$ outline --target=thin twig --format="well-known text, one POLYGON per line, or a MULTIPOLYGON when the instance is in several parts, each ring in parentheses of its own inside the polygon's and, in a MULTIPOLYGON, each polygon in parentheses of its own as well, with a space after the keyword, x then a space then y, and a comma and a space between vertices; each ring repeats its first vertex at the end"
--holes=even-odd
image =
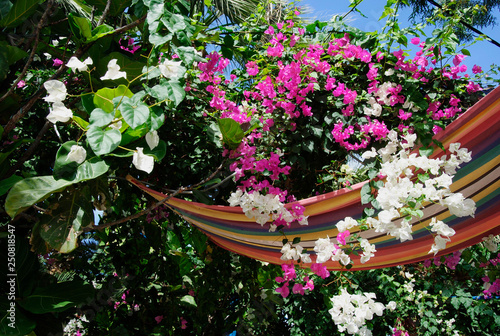
POLYGON ((174 197, 183 191, 184 191, 184 187, 181 187, 174 192, 163 199, 155 203, 144 210, 134 214, 118 220, 111 222, 91 227, 85 228, 84 227, 83 232, 88 232, 92 231, 99 230, 126 222, 130 220, 138 218, 148 213, 162 205, 166 202, 171 198, 174 197))
POLYGON ((39 35, 41 30, 45 24, 53 5, 54 1, 50 0, 47 5, 47 7, 38 24, 37 25, 34 36, 35 41, 28 59, 22 71, 13 84, 5 94, 0 98, 0 102, 1 102, 11 95, 17 85, 22 79, 25 75, 35 56, 39 42, 39 35))
MULTIPOLYGON (((498 47, 500 47, 500 43, 495 40, 474 27, 465 21, 461 19, 460 18, 460 23, 466 27, 467 28, 473 31, 473 32, 485 37, 487 41, 498 47)), ((443 10, 443 8, 440 4, 435 1, 431 0, 427 0, 429 3, 442 10, 443 10)))
POLYGON ((108 0, 106 4, 105 8, 97 24, 97 26, 99 26, 103 24, 108 13, 110 9, 111 4, 111 0, 108 0))
POLYGON ((44 135, 48 130, 50 128, 51 122, 47 121, 46 122, 37 136, 35 140, 21 158, 16 164, 14 167, 13 167, 8 171, 7 176, 11 176, 12 175, 19 169, 20 169, 24 162, 28 160, 34 152, 40 143, 42 138, 44 135))

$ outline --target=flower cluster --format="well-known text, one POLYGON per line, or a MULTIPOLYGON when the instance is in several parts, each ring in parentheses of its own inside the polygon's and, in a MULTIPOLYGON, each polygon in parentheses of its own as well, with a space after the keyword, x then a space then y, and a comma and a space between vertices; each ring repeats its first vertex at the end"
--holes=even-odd
POLYGON ((312 291, 314 288, 314 281, 307 276, 306 276, 301 280, 298 279, 293 261, 291 264, 286 263, 281 265, 283 272, 283 277, 276 277, 275 281, 278 283, 283 283, 283 285, 275 290, 277 292, 285 299, 290 293, 290 282, 295 281, 291 291, 295 294, 299 294, 304 295, 306 290, 312 291))
POLYGON ((394 309, 395 307, 395 303, 391 303, 386 307, 382 303, 373 301, 376 297, 375 293, 352 294, 348 293, 346 289, 342 288, 341 294, 334 296, 330 299, 333 305, 329 312, 331 315, 340 332, 346 331, 350 334, 371 335, 371 331, 365 326, 367 320, 373 319, 374 314, 380 316, 381 316, 386 308, 394 309))
POLYGON ((288 210, 280 200, 280 196, 270 193, 263 195, 259 191, 243 192, 240 188, 235 192, 233 192, 228 200, 230 206, 240 206, 245 214, 249 218, 254 218, 257 223, 263 225, 272 220, 274 223, 270 225, 270 231, 275 231, 277 227, 277 224, 288 224, 295 221, 302 225, 307 225, 307 216, 303 215, 304 207, 297 205, 288 210))

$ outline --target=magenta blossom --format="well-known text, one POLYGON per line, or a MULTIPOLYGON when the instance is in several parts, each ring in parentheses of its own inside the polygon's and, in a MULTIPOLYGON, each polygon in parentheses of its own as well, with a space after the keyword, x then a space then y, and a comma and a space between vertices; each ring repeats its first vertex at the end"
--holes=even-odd
POLYGON ((63 63, 63 61, 57 58, 53 60, 53 65, 54 67, 58 67, 62 65, 63 63))
POLYGON ((16 84, 17 88, 24 88, 22 87, 26 86, 26 82, 24 80, 20 80, 17 84, 17 86, 16 84))

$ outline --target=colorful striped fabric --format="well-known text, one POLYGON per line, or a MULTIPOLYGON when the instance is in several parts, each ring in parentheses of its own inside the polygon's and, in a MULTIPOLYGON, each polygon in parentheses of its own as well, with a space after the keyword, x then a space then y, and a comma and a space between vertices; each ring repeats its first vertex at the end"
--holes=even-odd
MULTIPOLYGON (((463 165, 456 175, 451 188, 453 192, 459 192, 476 202, 477 208, 475 217, 455 217, 437 203, 425 206, 423 218, 412 223, 413 240, 402 243, 389 235, 377 233, 372 230, 362 232, 361 236, 366 238, 376 245, 377 253, 367 263, 361 264, 358 257, 351 255, 354 264, 351 270, 360 270, 387 267, 421 261, 434 256, 428 253, 433 243, 433 236, 427 228, 432 217, 442 220, 456 231, 446 249, 439 252, 438 256, 450 253, 481 242, 482 238, 491 234, 500 234, 500 87, 495 89, 471 108, 436 137, 447 149, 450 143, 458 142, 464 147, 472 151, 472 161, 463 165)), ((281 264, 282 235, 278 232, 268 232, 268 226, 262 227, 251 219, 247 218, 239 207, 213 206, 172 198, 167 203, 181 214, 184 218, 210 237, 218 245, 228 250, 266 262, 281 264)), ((289 241, 296 237, 301 237, 301 245, 311 251, 317 238, 337 237, 336 223, 348 216, 359 219, 363 210, 360 199, 360 190, 364 182, 353 186, 352 190, 344 189, 299 201, 306 209, 304 214, 309 216, 309 225, 292 224, 285 232, 289 241)), ((143 186, 131 177, 130 181, 160 201, 167 196, 143 186)), ((340 270, 341 266, 336 262, 329 262, 325 265, 331 270, 340 270)), ((439 157, 445 153, 439 150, 434 153, 433 157, 439 157)))

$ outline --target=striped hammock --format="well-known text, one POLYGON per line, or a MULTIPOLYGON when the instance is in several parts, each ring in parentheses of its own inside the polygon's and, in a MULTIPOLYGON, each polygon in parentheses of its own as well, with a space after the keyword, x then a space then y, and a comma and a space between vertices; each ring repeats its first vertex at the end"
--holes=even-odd
MULTIPOLYGON (((451 143, 460 142, 462 148, 466 148, 472 152, 472 160, 468 163, 464 163, 455 176, 451 191, 460 193, 476 202, 477 209, 475 217, 456 217, 438 204, 429 204, 423 209, 425 217, 412 222, 413 240, 402 242, 386 234, 377 233, 373 230, 364 231, 360 235, 376 246, 376 255, 364 264, 360 263, 358 256, 351 255, 354 264, 351 270, 358 270, 388 267, 421 261, 434 256, 428 253, 434 241, 434 237, 428 229, 432 216, 441 220, 457 231, 445 249, 439 252, 437 256, 445 255, 480 242, 484 236, 500 234, 500 86, 482 99, 435 137, 447 149, 451 143)), ((282 235, 278 232, 268 232, 268 226, 262 227, 253 220, 246 217, 240 207, 209 205, 172 198, 166 203, 207 235, 211 240, 223 248, 254 259, 276 264, 281 264, 282 235)), ((302 238, 300 244, 311 252, 317 238, 336 237, 338 233, 336 223, 346 217, 360 218, 364 207, 361 203, 360 191, 365 182, 352 186, 352 190, 344 189, 298 201, 305 209, 304 215, 309 216, 309 225, 303 226, 296 223, 284 231, 290 242, 296 237, 302 238)), ((143 185, 129 176, 131 182, 158 200, 163 199, 167 196, 143 185)), ((330 261, 325 264, 329 270, 341 270, 339 262, 330 261)), ((440 150, 436 150, 432 157, 441 157, 444 153, 440 150)))

